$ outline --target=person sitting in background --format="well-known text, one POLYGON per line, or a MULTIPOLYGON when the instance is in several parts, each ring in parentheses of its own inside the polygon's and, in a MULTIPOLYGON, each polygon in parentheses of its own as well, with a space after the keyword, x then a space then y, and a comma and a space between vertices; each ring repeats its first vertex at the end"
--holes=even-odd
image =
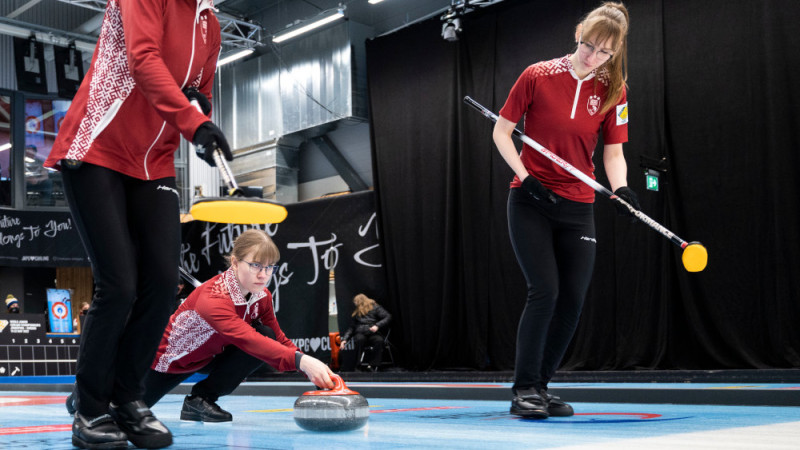
POLYGON ((363 294, 357 294, 353 300, 355 309, 352 315, 351 325, 342 337, 340 348, 343 348, 352 336, 358 355, 365 344, 373 350, 367 359, 368 363, 367 369, 374 372, 378 370, 382 357, 385 336, 378 332, 385 328, 391 320, 391 315, 374 300, 363 294))
POLYGON ((79 324, 82 326, 85 318, 90 306, 88 302, 82 302, 81 305, 78 316, 73 320, 73 328, 77 328, 79 324))
POLYGON ((190 292, 186 288, 185 283, 183 279, 179 278, 175 300, 175 309, 177 309, 185 300, 188 296, 190 292))
POLYGON ((18 301, 12 294, 8 294, 5 302, 8 313, 12 314, 16 314, 20 313, 20 310, 18 301))

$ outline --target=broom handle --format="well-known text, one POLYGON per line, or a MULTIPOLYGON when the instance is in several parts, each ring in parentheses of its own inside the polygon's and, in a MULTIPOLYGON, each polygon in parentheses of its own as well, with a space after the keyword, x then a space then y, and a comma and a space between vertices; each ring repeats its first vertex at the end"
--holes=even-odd
MULTIPOLYGON (((213 152, 213 158, 222 178, 228 189, 228 195, 232 195, 239 190, 238 184, 236 183, 235 178, 228 164, 224 157, 222 150, 219 148, 215 148, 213 152)), ((199 110, 202 114, 202 108, 197 100, 193 99, 189 102, 199 110)))
POLYGON ((228 189, 228 194, 231 195, 240 189, 237 184, 229 166, 223 155, 221 148, 214 148, 213 158, 219 170, 220 174, 228 189))

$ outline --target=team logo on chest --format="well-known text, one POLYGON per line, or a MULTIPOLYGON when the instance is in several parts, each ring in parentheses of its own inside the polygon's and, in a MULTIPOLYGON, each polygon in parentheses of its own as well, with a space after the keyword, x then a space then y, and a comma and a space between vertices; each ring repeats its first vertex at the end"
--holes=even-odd
POLYGON ((253 308, 250 315, 252 320, 253 320, 257 319, 259 315, 258 312, 259 308, 259 304, 257 303, 256 302, 253 306, 253 308))
POLYGON ((207 42, 208 23, 207 16, 205 13, 202 18, 201 25, 201 34, 204 44, 208 43, 207 42))
POLYGON ((597 95, 591 95, 588 100, 587 105, 587 109, 588 113, 592 116, 596 114, 600 107, 601 102, 601 98, 597 95))

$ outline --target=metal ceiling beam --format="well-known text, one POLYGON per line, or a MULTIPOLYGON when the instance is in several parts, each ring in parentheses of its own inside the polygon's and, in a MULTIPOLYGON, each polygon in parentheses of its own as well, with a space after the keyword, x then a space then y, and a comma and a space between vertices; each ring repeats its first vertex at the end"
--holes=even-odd
POLYGON ((352 192, 367 190, 368 186, 361 178, 356 171, 344 157, 332 141, 325 135, 310 139, 321 151, 349 187, 352 192))
POLYGON ((246 48, 252 48, 261 45, 260 40, 260 34, 262 27, 258 25, 231 17, 223 13, 215 13, 220 23, 222 39, 222 43, 235 47, 246 48))
POLYGON ((5 16, 8 18, 13 19, 20 15, 32 7, 41 2, 41 0, 30 0, 10 13, 5 16))
POLYGON ((80 25, 73 30, 73 32, 82 34, 91 35, 98 35, 101 29, 104 13, 98 13, 91 18, 80 25))
POLYGON ((106 7, 106 0, 59 0, 61 2, 94 10, 104 12, 106 7))
MULTIPOLYGON (((235 18, 224 13, 214 13, 220 23, 222 39, 222 44, 240 48, 251 48, 261 45, 260 40, 260 32, 262 27, 256 24, 243 20, 235 18)), ((60 2, 97 11, 105 11, 106 4, 106 0, 58 0, 60 2)))
POLYGON ((37 41, 47 44, 56 45, 66 47, 74 41, 77 49, 90 55, 94 52, 96 41, 95 37, 77 34, 5 18, 0 16, 0 34, 24 38, 28 38, 32 35, 36 37, 37 41))

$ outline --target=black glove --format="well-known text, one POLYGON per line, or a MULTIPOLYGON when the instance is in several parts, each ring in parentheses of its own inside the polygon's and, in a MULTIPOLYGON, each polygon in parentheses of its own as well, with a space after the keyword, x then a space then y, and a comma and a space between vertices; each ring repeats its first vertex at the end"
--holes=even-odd
POLYGON ((540 181, 529 174, 522 182, 522 188, 537 200, 544 200, 550 203, 556 203, 556 198, 553 192, 543 186, 540 181))
MULTIPOLYGON (((639 210, 641 209, 636 193, 627 186, 624 186, 617 189, 614 193, 615 195, 631 205, 634 209, 639 210)), ((615 201, 614 204, 617 209, 619 215, 625 215, 629 216, 634 217, 632 213, 624 206, 618 202, 615 201)))
POLYGON ((213 157, 214 152, 217 148, 221 149, 227 161, 232 161, 233 157, 225 136, 219 128, 210 121, 201 124, 197 129, 192 141, 196 148, 196 152, 197 156, 205 160, 211 167, 216 166, 213 157))
POLYGON ((189 101, 196 100, 200 106, 203 114, 207 116, 211 112, 212 106, 210 102, 206 96, 198 91, 196 87, 188 87, 183 89, 182 93, 183 92, 189 101))

